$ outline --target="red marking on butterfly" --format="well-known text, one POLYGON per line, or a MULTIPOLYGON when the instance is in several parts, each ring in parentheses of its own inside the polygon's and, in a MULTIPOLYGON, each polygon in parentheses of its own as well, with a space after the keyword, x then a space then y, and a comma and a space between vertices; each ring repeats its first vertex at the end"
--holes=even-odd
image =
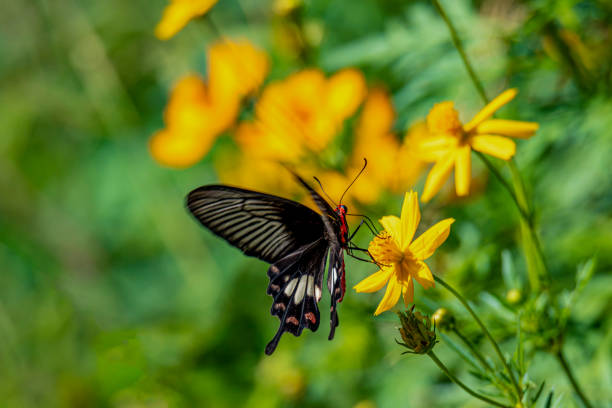
POLYGON ((309 320, 312 324, 315 324, 317 320, 315 315, 311 312, 309 312, 305 314, 304 317, 309 320))
POLYGON ((293 316, 291 316, 287 318, 286 321, 288 323, 295 324, 293 325, 299 326, 299 321, 293 316))

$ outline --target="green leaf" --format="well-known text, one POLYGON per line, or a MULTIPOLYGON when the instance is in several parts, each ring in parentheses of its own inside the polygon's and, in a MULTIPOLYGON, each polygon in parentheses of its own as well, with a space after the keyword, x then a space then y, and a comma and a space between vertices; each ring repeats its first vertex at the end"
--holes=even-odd
POLYGON ((571 311, 577 300, 592 277, 594 273, 596 265, 596 262, 594 256, 577 268, 576 275, 576 285, 573 291, 569 292, 563 300, 563 305, 560 316, 561 325, 564 327, 571 314, 571 311))
POLYGON ((443 333, 440 333, 441 337, 448 345, 454 351, 469 364, 476 370, 480 370, 480 366, 478 364, 472 356, 469 351, 468 351, 461 345, 454 340, 449 336, 443 333))
POLYGON ((544 404, 544 408, 550 408, 552 405, 552 401, 554 393, 554 390, 551 390, 547 397, 547 398, 544 404))
POLYGON ((545 379, 544 381, 543 380, 535 395, 532 399, 532 403, 536 403, 539 398, 541 395, 543 390, 546 383, 545 379))
POLYGON ((511 251, 507 249, 504 249, 501 254, 501 264, 502 276, 507 290, 516 289, 521 290, 523 286, 522 278, 515 267, 512 257, 511 251))

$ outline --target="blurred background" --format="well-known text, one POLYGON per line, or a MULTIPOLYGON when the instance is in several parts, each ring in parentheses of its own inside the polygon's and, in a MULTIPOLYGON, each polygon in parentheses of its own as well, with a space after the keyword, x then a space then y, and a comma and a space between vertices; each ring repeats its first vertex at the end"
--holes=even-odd
MULTIPOLYGON (((296 338, 286 334, 272 357, 264 356, 263 349, 278 327, 278 320, 270 315, 265 263, 247 257, 199 226, 184 209, 185 194, 197 186, 231 179, 223 169, 238 167, 233 127, 219 136, 198 163, 181 170, 162 166, 150 155, 150 137, 164 126, 163 113, 175 83, 190 72, 207 76, 207 49, 221 34, 247 39, 269 55, 267 84, 308 67, 317 67, 329 76, 346 67, 362 71, 368 87, 382 87, 390 95, 395 113, 390 131, 401 144, 409 127, 425 117, 433 103, 451 99, 466 121, 483 106, 440 19, 428 1, 367 0, 305 1, 220 0, 206 16, 195 21, 165 42, 153 35, 166 1, 127 1, 25 0, 0 2, 0 407, 284 407, 470 407, 483 406, 450 382, 427 357, 401 356, 395 314, 372 315, 383 293, 363 295, 349 289, 340 309, 340 326, 330 343, 326 312, 319 331, 296 338)), ((516 158, 532 197, 555 290, 573 289, 577 266, 595 257, 596 273, 573 304, 565 351, 585 392, 597 406, 612 406, 612 171, 612 5, 606 1, 457 0, 444 3, 491 98, 508 87, 519 88, 519 96, 500 113, 502 117, 540 122, 540 130, 531 140, 519 141, 516 158)), ((527 280, 516 211, 503 187, 475 160, 471 197, 456 199, 449 184, 435 201, 423 206, 422 230, 444 217, 455 217, 450 237, 428 265, 471 299, 509 354, 514 350, 514 333, 505 331, 527 280)), ((531 348, 530 378, 554 390, 557 406, 579 406, 555 359, 531 348)), ((422 191, 424 174, 414 171, 410 182, 382 192, 365 204, 354 198, 354 205, 374 218, 399 213, 404 190, 422 191)), ((354 172, 350 164, 351 126, 359 112, 349 118, 341 140, 328 149, 321 168, 310 166, 305 179, 330 169, 349 178, 354 172)), ((439 288, 426 291, 416 288, 416 306, 430 314, 439 306, 455 307, 457 303, 439 288)), ((435 349, 442 360, 466 382, 480 386, 444 340, 435 349)), ((347 289, 375 271, 376 267, 347 258, 347 289)), ((253 98, 246 98, 240 118, 253 116, 253 98)), ((356 242, 366 246, 372 234, 361 230, 356 242)), ((475 327, 464 326, 475 342, 481 339, 475 327)), ((294 190, 272 190, 268 192, 294 198, 294 190)), ((242 187, 256 188, 254 179, 239 180, 242 187)), ((328 297, 324 295, 321 310, 327 310, 328 297)))

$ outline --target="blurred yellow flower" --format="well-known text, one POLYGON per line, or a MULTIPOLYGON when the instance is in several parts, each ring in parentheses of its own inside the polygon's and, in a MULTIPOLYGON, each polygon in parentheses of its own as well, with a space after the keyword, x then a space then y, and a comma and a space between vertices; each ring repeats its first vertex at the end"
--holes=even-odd
POLYGON ((232 157, 232 164, 225 164, 219 161, 217 165, 221 179, 251 188, 276 194, 283 193, 294 197, 301 192, 287 172, 282 170, 278 163, 290 164, 295 170, 305 174, 317 174, 322 180, 327 179, 331 180, 330 186, 324 181, 329 194, 334 195, 338 190, 340 195, 347 184, 344 176, 332 171, 321 171, 313 164, 316 160, 316 155, 326 148, 342 127, 344 120, 353 114, 362 102, 366 92, 365 80, 359 71, 351 69, 342 70, 328 78, 318 69, 307 69, 296 73, 283 80, 271 83, 263 91, 255 106, 255 120, 242 122, 238 126, 235 133, 235 139, 242 152, 239 157, 232 157), (274 179, 282 179, 280 183, 274 179))
POLYGON ((449 235, 451 225, 455 220, 449 217, 437 223, 413 241, 414 235, 420 221, 420 213, 417 192, 411 191, 405 195, 400 218, 393 216, 385 216, 379 220, 384 229, 380 234, 373 239, 369 246, 369 250, 375 260, 381 265, 380 270, 357 284, 354 288, 359 293, 368 293, 380 290, 387 284, 386 292, 374 314, 377 315, 392 308, 402 294, 406 308, 413 300, 414 289, 413 278, 426 289, 435 286, 433 275, 424 260, 430 257, 449 235))
POLYGON ((263 82, 269 70, 269 60, 267 54, 255 47, 249 42, 245 40, 232 41, 227 39, 223 39, 212 46, 208 52, 208 73, 211 98, 218 103, 229 102, 242 98, 258 89, 263 82))
POLYGON ((407 187, 415 184, 425 168, 427 163, 421 158, 419 147, 421 142, 428 139, 431 135, 424 121, 417 121, 408 128, 396 159, 397 166, 391 176, 389 187, 393 193, 399 193, 406 190, 407 187))
POLYGON ((181 168, 193 165, 205 155, 219 135, 233 125, 239 112, 241 99, 258 88, 264 79, 268 68, 268 60, 264 53, 246 42, 233 42, 224 40, 211 46, 208 52, 209 77, 208 82, 196 75, 189 75, 181 79, 172 90, 164 115, 165 128, 153 135, 150 145, 151 154, 162 165, 181 168))
POLYGON ((258 144, 257 149, 269 156, 280 159, 287 159, 287 156, 297 157, 307 150, 316 153, 322 151, 329 143, 340 129, 345 119, 354 113, 363 100, 366 91, 365 80, 360 72, 352 69, 345 69, 326 79, 323 73, 316 69, 307 69, 294 74, 282 81, 275 82, 266 87, 255 107, 256 119, 250 132, 259 135, 260 143, 242 144, 241 147, 248 149, 258 144), (288 152, 286 146, 292 146, 288 152))
POLYGON ((498 96, 488 104, 467 123, 463 125, 460 121, 458 113, 454 108, 452 102, 444 102, 434 105, 427 117, 427 126, 432 136, 420 143, 421 158, 435 163, 427 177, 422 198, 422 202, 428 202, 439 190, 455 167, 455 187, 457 196, 464 196, 469 193, 471 173, 471 161, 470 154, 472 149, 508 161, 515 153, 516 148, 515 142, 505 136, 517 138, 530 138, 538 128, 538 123, 509 120, 489 119, 494 113, 513 99, 517 93, 517 89, 509 89, 498 96))
POLYGON ((355 141, 352 155, 351 166, 352 172, 356 172, 362 166, 364 157, 368 159, 368 167, 361 178, 359 184, 354 187, 353 195, 361 202, 368 204, 374 203, 385 188, 395 192, 405 191, 407 186, 412 185, 419 176, 424 167, 424 162, 420 159, 417 146, 419 141, 425 138, 428 134, 424 124, 415 124, 408 130, 402 144, 396 135, 392 133, 392 126, 396 116, 390 96, 383 88, 373 88, 369 92, 360 114, 355 133, 355 141))
POLYGON ((163 15, 161 20, 155 28, 155 35, 162 40, 166 40, 172 37, 188 24, 189 21, 197 17, 203 16, 207 12, 216 4, 218 0, 170 0, 170 4, 164 9, 163 15))
POLYGON ((149 147, 152 155, 158 163, 164 166, 176 168, 187 168, 198 162, 206 153, 212 143, 211 138, 202 137, 202 135, 186 134, 182 137, 175 137, 169 130, 160 130, 152 136, 149 147))
POLYGON ((297 8, 302 5, 302 0, 275 0, 273 4, 273 12, 280 16, 286 16, 297 8))

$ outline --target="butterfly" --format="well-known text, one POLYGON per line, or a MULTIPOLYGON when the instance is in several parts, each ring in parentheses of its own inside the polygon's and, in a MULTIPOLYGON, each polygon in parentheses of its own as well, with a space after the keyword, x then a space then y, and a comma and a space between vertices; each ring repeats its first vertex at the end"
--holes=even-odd
POLYGON ((197 188, 187 195, 186 204, 188 209, 202 225, 240 250, 246 255, 258 258, 270 264, 267 274, 270 281, 266 292, 274 298, 270 313, 281 321, 278 330, 264 350, 269 355, 274 352, 283 333, 288 332, 298 337, 306 327, 314 332, 318 329, 320 318, 318 304, 322 296, 322 288, 326 265, 328 266, 327 287, 331 296, 329 340, 333 339, 339 321, 337 312, 338 304, 343 300, 346 287, 344 253, 365 261, 371 261, 353 255, 353 250, 368 251, 350 243, 359 226, 350 236, 346 217, 348 208, 340 203, 334 208, 297 174, 292 172, 297 182, 306 189, 321 214, 297 202, 276 196, 225 185, 208 185, 197 188))

